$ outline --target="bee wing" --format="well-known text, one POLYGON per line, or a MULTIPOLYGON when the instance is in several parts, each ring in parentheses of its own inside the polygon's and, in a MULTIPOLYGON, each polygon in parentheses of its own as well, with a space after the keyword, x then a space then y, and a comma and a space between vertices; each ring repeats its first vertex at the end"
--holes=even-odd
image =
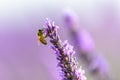
POLYGON ((40 36, 38 36, 38 45, 40 45, 41 41, 40 40, 40 36))
POLYGON ((47 41, 45 40, 43 36, 38 36, 38 40, 40 44, 40 42, 46 45, 47 43, 47 41))

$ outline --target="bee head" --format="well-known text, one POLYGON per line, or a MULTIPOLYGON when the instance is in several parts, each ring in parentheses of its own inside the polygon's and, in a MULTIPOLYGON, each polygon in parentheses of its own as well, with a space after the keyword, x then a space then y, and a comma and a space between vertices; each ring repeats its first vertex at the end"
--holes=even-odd
POLYGON ((37 33, 38 37, 39 36, 43 35, 43 30, 41 29, 39 29, 37 33))

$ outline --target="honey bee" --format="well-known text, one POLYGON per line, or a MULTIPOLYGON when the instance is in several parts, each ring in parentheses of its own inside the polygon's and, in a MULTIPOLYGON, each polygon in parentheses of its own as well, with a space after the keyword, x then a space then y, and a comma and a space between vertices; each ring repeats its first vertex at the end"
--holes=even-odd
POLYGON ((44 43, 42 44, 47 45, 47 41, 45 39, 44 33, 42 29, 39 29, 37 33, 38 38, 39 42, 44 43))

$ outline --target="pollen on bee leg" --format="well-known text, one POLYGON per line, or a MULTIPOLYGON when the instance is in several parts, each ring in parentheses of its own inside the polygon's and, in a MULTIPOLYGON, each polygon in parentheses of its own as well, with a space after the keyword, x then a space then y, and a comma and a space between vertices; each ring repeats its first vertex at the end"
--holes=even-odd
POLYGON ((38 41, 37 42, 39 47, 40 43, 39 36, 38 37, 38 41))

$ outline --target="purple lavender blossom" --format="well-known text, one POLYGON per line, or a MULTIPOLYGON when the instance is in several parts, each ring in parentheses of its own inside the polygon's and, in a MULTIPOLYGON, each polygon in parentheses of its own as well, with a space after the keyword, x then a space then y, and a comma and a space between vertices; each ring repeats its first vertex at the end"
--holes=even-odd
POLYGON ((100 80, 110 80, 110 78, 108 77, 110 77, 108 69, 108 66, 106 61, 103 57, 98 54, 95 53, 99 53, 95 51, 95 45, 93 41, 91 36, 90 35, 87 31, 83 29, 79 29, 80 25, 79 24, 78 16, 69 8, 68 8, 64 10, 64 14, 63 15, 65 22, 66 23, 71 35, 72 35, 73 41, 74 39, 75 45, 78 47, 76 47, 79 52, 79 54, 78 54, 84 63, 85 63, 88 70, 92 75, 96 77, 97 74, 97 77, 98 75, 97 79, 98 80, 98 78, 99 77, 100 80))
MULTIPOLYGON (((84 75, 84 70, 81 69, 81 67, 78 69, 75 59, 73 56, 75 53, 74 49, 73 51, 73 46, 70 45, 67 40, 63 42, 61 41, 59 35, 57 33, 57 28, 59 28, 55 25, 54 24, 54 23, 49 21, 48 19, 46 22, 46 26, 48 27, 38 30, 40 31, 41 30, 43 31, 42 35, 42 39, 44 36, 44 38, 49 37, 50 39, 51 44, 52 42, 52 46, 51 46, 54 51, 55 51, 57 60, 58 60, 58 65, 60 68, 61 69, 60 74, 62 76, 62 80, 86 80, 86 77, 84 75)), ((41 37, 39 34, 38 37, 41 37)), ((39 33, 41 32, 37 32, 39 33)))

